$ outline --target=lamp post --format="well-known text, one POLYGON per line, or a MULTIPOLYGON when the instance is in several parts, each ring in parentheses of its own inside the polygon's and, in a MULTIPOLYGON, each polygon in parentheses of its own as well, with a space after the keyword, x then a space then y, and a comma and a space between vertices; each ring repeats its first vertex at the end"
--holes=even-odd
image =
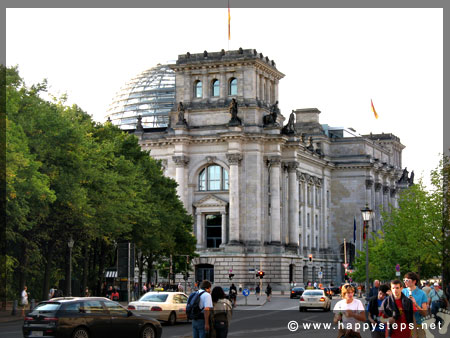
POLYGON ((364 232, 363 238, 365 238, 366 246, 366 253, 365 251, 366 257, 365 256, 366 260, 365 266, 366 272, 366 300, 369 296, 369 287, 370 289, 369 282, 369 252, 368 231, 368 224, 371 219, 374 211, 369 208, 367 202, 366 205, 364 209, 361 209, 361 212, 363 220, 363 234, 364 232))
POLYGON ((66 282, 67 295, 70 296, 72 295, 71 282, 72 264, 72 249, 74 245, 74 241, 72 237, 71 236, 68 242, 69 254, 69 270, 68 279, 66 282))

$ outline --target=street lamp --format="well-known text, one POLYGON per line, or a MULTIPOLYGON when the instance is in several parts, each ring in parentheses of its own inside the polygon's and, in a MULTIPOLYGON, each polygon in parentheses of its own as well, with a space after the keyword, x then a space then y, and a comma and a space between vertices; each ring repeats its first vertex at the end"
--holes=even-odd
POLYGON ((71 284, 72 265, 72 249, 74 245, 74 241, 72 237, 71 236, 68 242, 69 254, 69 270, 68 279, 66 282, 67 295, 70 296, 72 295, 71 284))
POLYGON ((369 282, 369 253, 368 232, 368 224, 371 219, 374 211, 369 208, 367 202, 366 205, 364 209, 361 209, 361 212, 363 220, 363 238, 365 239, 366 243, 366 262, 365 266, 366 270, 366 300, 369 296, 369 287, 370 289, 369 282))

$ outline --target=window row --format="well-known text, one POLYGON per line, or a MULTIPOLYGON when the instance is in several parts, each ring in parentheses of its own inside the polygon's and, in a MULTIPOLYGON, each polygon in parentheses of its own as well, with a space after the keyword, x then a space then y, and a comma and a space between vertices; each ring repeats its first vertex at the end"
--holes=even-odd
MULTIPOLYGON (((209 89, 210 93, 210 96, 215 97, 219 97, 220 95, 220 81, 217 79, 215 79, 211 81, 209 89)), ((234 96, 237 95, 237 79, 235 78, 231 78, 228 82, 228 95, 234 96)), ((203 96, 203 86, 202 81, 198 80, 194 82, 194 97, 197 98, 202 98, 203 96)))

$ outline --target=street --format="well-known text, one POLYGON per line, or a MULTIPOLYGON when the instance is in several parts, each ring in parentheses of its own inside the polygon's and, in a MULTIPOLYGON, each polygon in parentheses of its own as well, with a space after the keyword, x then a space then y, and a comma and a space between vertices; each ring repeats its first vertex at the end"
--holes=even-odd
MULTIPOLYGON (((239 306, 234 310, 233 317, 229 330, 228 337, 244 337, 248 338, 257 337, 304 337, 306 333, 309 338, 328 338, 337 336, 337 328, 332 323, 333 312, 323 312, 320 310, 310 310, 306 312, 299 312, 298 307, 299 299, 289 299, 289 295, 272 295, 272 302, 267 302, 262 306, 239 306), (294 321, 298 324, 298 328, 292 332, 288 329, 288 323, 291 323, 291 329, 296 327, 294 321)), ((192 337, 191 323, 179 322, 173 326, 169 326, 163 323, 163 338, 188 338, 192 337)), ((22 320, 8 323, 0 323, 0 338, 22 338, 22 320)), ((361 330, 361 334, 362 338, 370 338, 370 332, 361 330)), ((435 332, 427 338, 437 337, 449 337, 446 335, 440 335, 435 332)), ((332 309, 340 298, 338 297, 333 297, 332 304, 332 309)))

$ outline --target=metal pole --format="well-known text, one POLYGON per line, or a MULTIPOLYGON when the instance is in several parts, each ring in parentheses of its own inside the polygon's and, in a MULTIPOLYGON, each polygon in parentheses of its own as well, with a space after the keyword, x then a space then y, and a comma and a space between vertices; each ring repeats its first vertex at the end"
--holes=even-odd
POLYGON ((366 258, 365 256, 366 264, 365 262, 366 268, 366 298, 370 297, 369 296, 369 242, 367 230, 368 225, 367 222, 369 221, 364 221, 364 229, 366 236, 366 258))
POLYGON ((130 280, 131 276, 130 269, 130 258, 131 260, 130 253, 131 253, 130 246, 130 242, 128 242, 128 269, 127 286, 127 302, 130 302, 130 280))
POLYGON ((69 280, 67 284, 68 286, 68 296, 72 296, 71 280, 72 268, 72 248, 73 247, 69 246, 69 280))

